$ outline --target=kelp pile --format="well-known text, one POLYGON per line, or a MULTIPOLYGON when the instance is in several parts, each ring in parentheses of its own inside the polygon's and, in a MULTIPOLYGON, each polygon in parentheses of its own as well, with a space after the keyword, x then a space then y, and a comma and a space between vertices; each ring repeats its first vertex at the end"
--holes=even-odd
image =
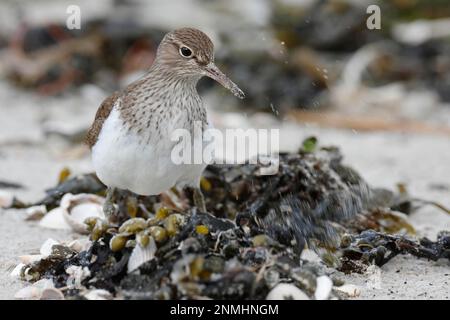
MULTIPOLYGON (((126 192, 119 193, 115 199, 120 212, 118 221, 111 222, 100 215, 84 219, 84 227, 90 238, 87 243, 53 244, 39 257, 19 266, 17 272, 24 280, 39 282, 50 278, 58 295, 70 299, 98 298, 153 299, 253 299, 298 297, 295 290, 302 289, 304 298, 323 296, 324 289, 326 298, 340 297, 332 288, 343 284, 338 278, 326 278, 334 267, 344 272, 362 272, 371 264, 384 265, 395 255, 408 253, 418 257, 431 259, 450 258, 450 240, 448 232, 442 232, 435 243, 427 239, 415 240, 404 235, 415 231, 403 217, 412 207, 406 195, 372 188, 351 168, 342 164, 342 156, 336 147, 315 149, 314 140, 308 139, 298 153, 280 154, 278 173, 263 176, 264 168, 261 164, 225 165, 211 165, 206 169, 201 184, 206 200, 207 212, 201 212, 193 206, 190 190, 172 190, 160 196, 134 197, 126 192), (314 249, 322 258, 323 263, 308 261, 300 257, 305 248, 314 249), (294 291, 279 286, 287 284, 295 286, 294 291), (325 275, 326 281, 320 281, 325 275)), ((93 174, 64 179, 35 205, 44 205, 48 208, 74 210, 86 194, 104 195, 105 188, 93 174)))

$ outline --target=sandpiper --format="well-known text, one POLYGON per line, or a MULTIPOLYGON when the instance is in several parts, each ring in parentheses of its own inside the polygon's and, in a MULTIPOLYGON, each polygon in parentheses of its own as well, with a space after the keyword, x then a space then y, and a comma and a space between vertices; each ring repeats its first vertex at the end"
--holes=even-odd
POLYGON ((92 151, 93 164, 98 177, 108 188, 104 209, 106 216, 110 217, 115 213, 112 197, 116 189, 128 190, 139 195, 156 195, 175 187, 190 187, 194 189, 193 197, 195 205, 202 211, 206 211, 203 196, 200 190, 200 178, 206 164, 175 164, 171 159, 171 152, 177 142, 171 139, 172 132, 177 129, 193 130, 195 123, 201 122, 203 130, 209 126, 206 109, 196 89, 197 83, 201 77, 206 76, 215 80, 239 98, 244 98, 244 93, 224 74, 214 64, 213 42, 202 31, 192 28, 181 28, 166 34, 158 47, 156 57, 149 71, 141 78, 120 91, 114 93, 104 100, 97 111, 94 122, 88 132, 86 140, 92 151))

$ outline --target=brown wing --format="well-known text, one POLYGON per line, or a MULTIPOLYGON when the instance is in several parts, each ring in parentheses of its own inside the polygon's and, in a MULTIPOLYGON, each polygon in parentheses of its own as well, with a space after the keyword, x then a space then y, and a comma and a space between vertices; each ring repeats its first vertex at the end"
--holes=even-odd
POLYGON ((94 121, 87 133, 85 141, 91 149, 95 144, 97 142, 98 136, 100 132, 104 122, 109 115, 116 101, 120 94, 120 92, 116 91, 104 100, 97 111, 94 121))

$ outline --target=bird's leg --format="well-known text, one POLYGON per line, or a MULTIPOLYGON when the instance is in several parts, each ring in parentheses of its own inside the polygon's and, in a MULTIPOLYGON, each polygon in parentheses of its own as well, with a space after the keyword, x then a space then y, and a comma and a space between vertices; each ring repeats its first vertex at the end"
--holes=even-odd
POLYGON ((128 196, 126 202, 127 212, 130 217, 135 218, 137 215, 139 207, 138 204, 138 200, 137 196, 133 193, 129 195, 128 196))
POLYGON ((200 188, 194 188, 193 193, 193 197, 194 205, 202 212, 206 212, 205 200, 200 188))
POLYGON ((114 196, 115 188, 109 187, 107 189, 106 198, 103 206, 103 210, 106 217, 109 221, 115 214, 115 209, 114 204, 112 200, 113 196, 114 196))

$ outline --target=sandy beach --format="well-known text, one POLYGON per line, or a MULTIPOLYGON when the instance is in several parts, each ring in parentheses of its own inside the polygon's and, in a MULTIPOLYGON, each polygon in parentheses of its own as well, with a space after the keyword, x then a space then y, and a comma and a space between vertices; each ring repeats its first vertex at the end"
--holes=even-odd
MULTIPOLYGON (((421 9, 409 7, 408 16, 415 16, 403 30, 409 30, 409 24, 427 32, 399 33, 397 23, 403 23, 403 3, 383 2, 383 9, 392 13, 382 25, 390 30, 367 30, 366 25, 366 6, 373 1, 348 1, 347 6, 328 5, 327 1, 244 1, 184 1, 129 1, 105 1, 100 4, 83 0, 74 1, 81 7, 86 28, 70 34, 65 25, 67 1, 42 0, 19 3, 0 3, 0 115, 0 182, 18 183, 23 188, 0 188, 0 202, 13 196, 27 203, 38 201, 45 195, 45 190, 56 185, 62 168, 68 168, 73 176, 93 172, 89 148, 81 142, 100 104, 112 91, 122 88, 148 70, 156 54, 156 48, 164 32, 192 24, 206 32, 214 42, 218 64, 246 93, 246 100, 237 100, 216 83, 200 82, 199 91, 208 109, 210 121, 218 128, 275 128, 280 130, 280 151, 297 152, 306 137, 316 136, 320 146, 336 146, 341 150, 345 164, 357 170, 369 185, 396 191, 400 183, 412 198, 435 202, 450 209, 450 98, 448 94, 450 64, 447 27, 434 33, 436 26, 449 26, 450 17, 436 15, 442 9, 420 0, 421 9), (319 120, 319 125, 302 118, 302 113, 319 120), (321 115, 327 113, 338 117, 322 121, 321 115), (79 46, 85 49, 80 58, 79 46)), ((408 255, 399 255, 380 268, 374 265, 364 274, 345 274, 329 268, 331 276, 358 287, 358 294, 348 299, 450 299, 450 260, 429 261, 408 255)), ((82 235, 69 231, 47 229, 39 226, 37 221, 26 221, 26 210, 0 209, 0 299, 13 299, 16 292, 28 284, 12 277, 10 273, 19 262, 19 256, 38 253, 43 242, 50 238, 59 241, 78 239, 82 235)), ((426 237, 434 241, 440 231, 450 231, 450 215, 428 203, 405 217, 415 229, 417 238, 426 237)))
MULTIPOLYGON (((360 133, 349 130, 335 130, 295 124, 285 121, 279 124, 282 151, 296 151, 304 138, 311 135, 316 135, 322 145, 335 145, 342 149, 345 163, 357 169, 371 185, 395 190, 397 183, 404 183, 412 196, 435 201, 450 208, 450 139, 445 136, 430 136, 382 132, 360 133)), ((96 102, 102 98, 99 92, 91 93, 85 97, 52 98, 46 105, 26 106, 29 102, 38 99, 27 93, 20 95, 23 99, 16 99, 14 105, 0 104, 0 114, 6 115, 0 118, 0 175, 2 179, 22 183, 27 188, 19 190, 1 190, 13 194, 24 201, 38 201, 44 194, 44 190, 55 185, 60 170, 68 166, 74 174, 92 172, 88 150, 79 145, 74 147, 60 139, 44 134, 49 123, 63 124, 69 122, 73 126, 78 123, 81 127, 89 122, 96 109, 96 102), (79 103, 85 113, 71 113, 70 105, 79 103), (10 125, 20 120, 22 124, 19 131, 12 131, 10 125)), ((358 274, 346 275, 336 272, 336 276, 361 288, 361 295, 356 299, 448 299, 450 292, 450 266, 447 261, 429 261, 408 256, 398 256, 375 273, 377 285, 373 285, 374 274, 358 274)), ((18 256, 37 252, 41 244, 49 237, 60 241, 73 239, 81 236, 67 231, 45 229, 32 222, 25 221, 25 210, 0 210, 0 299, 11 299, 24 284, 8 275, 18 262, 18 256)), ((450 229, 450 216, 431 206, 423 206, 408 218, 417 231, 417 236, 425 236, 434 240, 438 231, 450 229)), ((224 117, 215 111, 212 118, 220 121, 224 117)), ((10 93, 9 100, 16 96, 10 93)), ((3 86, 3 93, 8 90, 3 86)))

